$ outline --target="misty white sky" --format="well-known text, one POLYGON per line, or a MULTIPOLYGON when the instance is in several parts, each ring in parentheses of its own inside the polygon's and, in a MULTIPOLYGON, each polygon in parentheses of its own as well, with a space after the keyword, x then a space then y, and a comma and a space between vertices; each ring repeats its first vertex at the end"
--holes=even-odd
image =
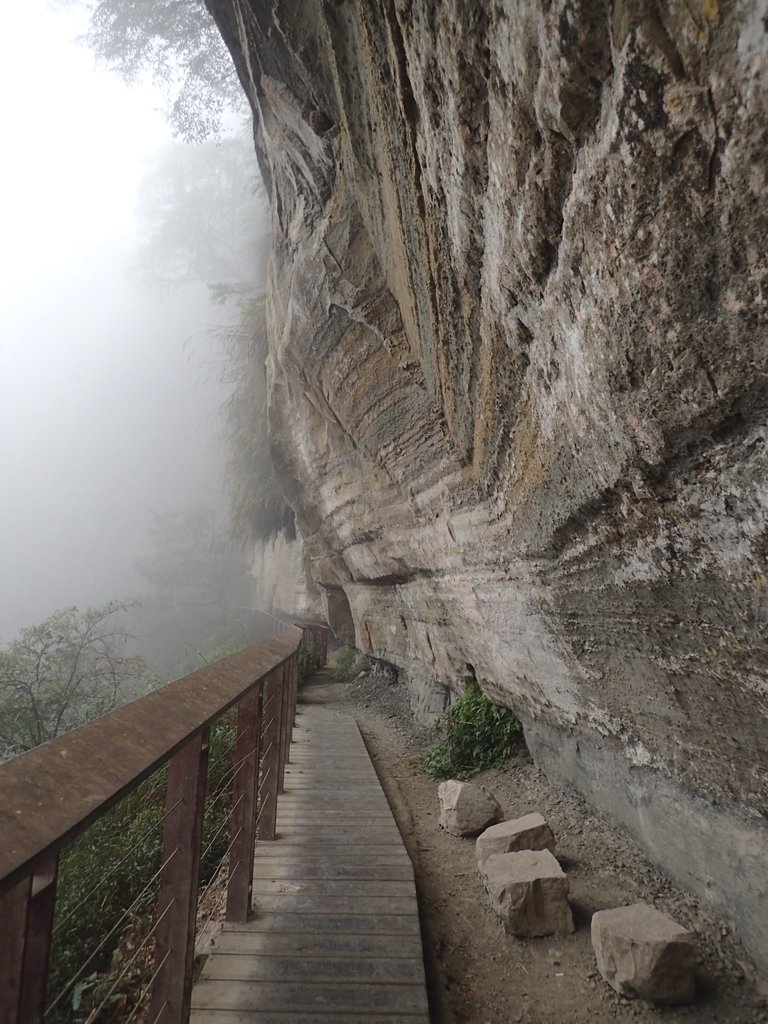
POLYGON ((123 273, 136 246, 135 195, 148 157, 170 138, 157 93, 150 86, 128 89, 115 75, 96 67, 93 55, 75 39, 84 29, 82 16, 71 10, 50 12, 43 0, 6 5, 0 37, 0 114, 3 138, 0 183, 0 641, 64 606, 127 597, 139 586, 131 566, 143 547, 148 508, 178 507, 219 496, 218 457, 213 440, 221 393, 201 335, 212 314, 204 290, 189 289, 163 300, 140 293, 123 273))

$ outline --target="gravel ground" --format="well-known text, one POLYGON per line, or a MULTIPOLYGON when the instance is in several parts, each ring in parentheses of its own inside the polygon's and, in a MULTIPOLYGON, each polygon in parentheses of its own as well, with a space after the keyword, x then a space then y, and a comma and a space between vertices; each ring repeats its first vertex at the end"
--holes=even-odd
POLYGON ((414 862, 421 910, 427 977, 434 1024, 555 1024, 617 1021, 744 1024, 768 1024, 768 992, 729 926, 712 915, 694 896, 674 886, 657 872, 630 838, 603 822, 577 795, 555 788, 523 753, 502 769, 483 772, 474 777, 494 793, 509 818, 537 810, 544 815, 557 837, 556 855, 569 876, 576 934, 560 939, 518 940, 505 934, 489 903, 476 868, 474 841, 453 838, 438 828, 437 783, 424 775, 418 764, 429 737, 413 722, 404 689, 389 668, 378 665, 348 684, 339 683, 327 670, 304 686, 302 700, 312 703, 333 703, 354 713, 414 862), (589 921, 595 910, 642 901, 650 903, 696 933, 701 951, 697 1001, 687 1007, 659 1007, 618 996, 598 975, 590 942, 589 921))

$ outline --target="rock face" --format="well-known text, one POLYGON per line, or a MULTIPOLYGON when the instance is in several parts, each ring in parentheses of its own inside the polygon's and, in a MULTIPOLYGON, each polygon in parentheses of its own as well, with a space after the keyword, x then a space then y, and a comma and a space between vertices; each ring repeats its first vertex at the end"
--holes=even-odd
POLYGON ((450 834, 459 837, 475 837, 501 816, 501 808, 492 794, 481 785, 453 780, 448 780, 438 786, 438 795, 440 810, 439 825, 450 834))
POLYGON ((307 579, 304 569, 304 553, 301 538, 288 542, 282 535, 275 539, 255 545, 250 569, 253 582, 251 590, 253 606, 274 615, 286 615, 300 619, 319 619, 323 612, 321 595, 311 579, 307 579))
POLYGON ((620 994, 663 1003, 684 1003, 693 1000, 695 992, 696 947, 692 934, 650 905, 640 904, 597 912, 592 919, 591 934, 599 971, 608 983, 620 994))
POLYGON ((456 686, 471 666, 490 694, 522 716, 533 757, 628 828, 664 869, 733 915, 753 953, 768 967, 768 918, 758 910, 766 892, 768 769, 766 620, 768 536, 766 282, 768 21, 765 0, 655 4, 641 0, 476 0, 371 0, 367 2, 208 0, 255 111, 257 154, 272 199, 273 247, 269 281, 271 440, 277 469, 304 538, 313 577, 330 596, 329 615, 353 626, 359 647, 406 670, 415 690, 456 686))
POLYGON ((486 860, 492 855, 527 850, 545 850, 554 851, 555 839, 551 829, 541 814, 531 813, 520 818, 502 822, 491 826, 478 836, 476 844, 476 855, 481 871, 486 860))
POLYGON ((484 864, 483 877, 493 908, 502 920, 507 931, 519 937, 537 937, 554 934, 561 935, 573 932, 574 926, 568 899, 569 883, 556 858, 547 850, 492 855, 484 864))

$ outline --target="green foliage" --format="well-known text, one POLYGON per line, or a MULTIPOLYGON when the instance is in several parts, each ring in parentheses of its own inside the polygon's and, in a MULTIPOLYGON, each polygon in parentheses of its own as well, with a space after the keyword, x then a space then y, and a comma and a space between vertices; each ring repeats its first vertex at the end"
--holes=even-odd
POLYGON ((362 669, 363 664, 356 649, 346 644, 340 651, 337 656, 334 665, 334 675, 339 682, 348 683, 352 681, 359 673, 362 669))
POLYGON ((58 611, 38 625, 24 629, 6 648, 0 650, 0 757, 19 753, 51 739, 115 707, 130 684, 137 684, 144 670, 142 660, 124 655, 124 648, 130 637, 116 622, 116 617, 130 606, 123 603, 111 602, 103 606, 82 611, 74 607, 58 611))
POLYGON ((434 778, 466 778, 474 772, 503 764, 523 743, 522 724, 509 710, 496 705, 484 694, 473 677, 468 677, 463 695, 456 700, 431 730, 431 736, 438 741, 428 748, 423 757, 422 765, 426 774, 434 778))
POLYGON ((168 104, 167 116, 174 133, 188 141, 199 142, 220 132, 227 112, 245 110, 245 99, 230 56, 213 21, 202 0, 87 0, 91 21, 84 39, 100 61, 130 84, 148 75, 165 91, 168 104))
POLYGON ((298 653, 298 679, 300 683, 305 682, 310 676, 316 668, 316 660, 310 650, 304 646, 300 646, 298 653))

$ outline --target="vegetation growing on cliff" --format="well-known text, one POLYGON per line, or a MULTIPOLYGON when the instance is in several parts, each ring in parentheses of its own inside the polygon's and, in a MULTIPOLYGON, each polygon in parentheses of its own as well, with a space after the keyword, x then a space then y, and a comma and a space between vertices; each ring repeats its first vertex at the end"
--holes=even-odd
POLYGON ((450 778, 463 779, 480 770, 500 766, 524 744, 521 722, 507 709, 496 705, 483 693, 474 677, 469 677, 463 694, 449 708, 432 729, 431 735, 437 742, 428 748, 423 757, 423 766, 426 773, 435 779, 450 778))
POLYGON ((355 648, 348 645, 344 645, 339 652, 334 663, 334 674, 338 681, 344 683, 350 683, 363 669, 365 663, 355 648))

